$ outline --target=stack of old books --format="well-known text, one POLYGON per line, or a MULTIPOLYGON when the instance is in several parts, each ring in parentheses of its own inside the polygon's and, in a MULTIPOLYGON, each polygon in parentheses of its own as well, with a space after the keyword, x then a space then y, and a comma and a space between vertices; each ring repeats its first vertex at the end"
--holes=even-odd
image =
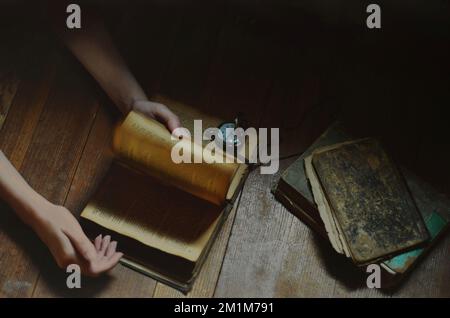
POLYGON ((335 251, 348 257, 356 266, 363 267, 375 263, 380 265, 388 279, 384 281, 384 286, 391 286, 399 281, 417 262, 445 231, 450 225, 450 202, 446 196, 438 193, 405 169, 398 169, 391 159, 377 140, 371 138, 355 139, 346 134, 340 124, 334 124, 298 159, 284 172, 274 191, 276 198, 286 205, 286 207, 314 230, 329 240, 335 251))

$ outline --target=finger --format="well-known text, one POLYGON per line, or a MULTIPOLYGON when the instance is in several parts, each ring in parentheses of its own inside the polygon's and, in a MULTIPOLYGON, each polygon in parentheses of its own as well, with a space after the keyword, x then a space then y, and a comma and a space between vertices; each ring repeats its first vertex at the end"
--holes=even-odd
POLYGON ((105 260, 98 263, 94 266, 92 267, 91 272, 90 274, 93 276, 97 276, 112 269, 112 268, 116 266, 119 261, 123 256, 123 253, 122 253, 117 252, 112 255, 110 259, 105 259, 105 260))
POLYGON ((80 256, 86 260, 90 261, 96 258, 97 252, 94 245, 91 242, 84 233, 85 232, 79 231, 68 231, 63 233, 69 238, 75 249, 80 256))
POLYGON ((111 264, 114 264, 114 266, 117 264, 124 255, 122 252, 116 252, 110 259, 111 264))
POLYGON ((101 247, 102 240, 102 236, 101 234, 99 235, 95 238, 94 244, 97 251, 100 251, 101 247))
POLYGON ((167 127, 170 131, 171 132, 175 129, 179 127, 180 127, 180 121, 178 117, 164 105, 160 104, 159 106, 154 109, 154 115, 164 121, 167 127))
POLYGON ((111 237, 112 236, 106 235, 103 239, 101 246, 100 253, 100 255, 104 256, 107 249, 110 243, 111 237))
POLYGON ((105 267, 105 271, 108 271, 117 265, 117 264, 123 256, 125 254, 118 252, 117 252, 113 254, 110 259, 107 260, 105 267))
POLYGON ((114 241, 110 243, 107 249, 105 257, 110 258, 116 251, 117 246, 117 242, 115 241, 114 241))
POLYGON ((179 127, 180 127, 180 121, 176 115, 174 115, 174 117, 169 118, 167 122, 167 126, 170 132, 171 132, 175 129, 179 127))

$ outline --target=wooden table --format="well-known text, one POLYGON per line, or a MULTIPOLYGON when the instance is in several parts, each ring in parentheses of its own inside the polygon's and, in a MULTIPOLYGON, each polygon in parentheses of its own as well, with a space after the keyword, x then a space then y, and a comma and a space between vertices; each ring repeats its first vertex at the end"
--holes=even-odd
MULTIPOLYGON (((220 115, 242 113, 250 123, 264 127, 280 127, 281 155, 301 152, 337 114, 340 69, 332 36, 323 35, 327 41, 305 32, 285 26, 274 27, 217 7, 209 9, 208 14, 161 7, 137 17, 131 14, 125 17, 116 31, 119 45, 141 83, 148 92, 163 94, 180 101, 220 115), (147 40, 138 42, 132 35, 144 27, 147 40)), ((0 132, 0 148, 30 184, 52 202, 63 205, 78 215, 104 174, 111 159, 109 150, 112 128, 119 116, 113 105, 104 97, 94 82, 73 57, 51 36, 40 30, 27 30, 20 33, 6 32, 2 43, 11 50, 0 50, 0 112, 6 119, 0 132), (24 34, 20 41, 15 34, 24 34)), ((446 236, 397 291, 385 292, 365 288, 363 275, 336 255, 326 242, 314 236, 312 232, 273 198, 270 189, 279 175, 262 175, 253 171, 245 185, 239 203, 231 214, 213 248, 189 297, 231 297, 262 296, 291 297, 389 297, 422 296, 450 297, 450 236, 446 236)), ((83 278, 81 290, 68 290, 65 286, 66 274, 57 268, 46 248, 31 231, 20 222, 8 206, 0 204, 0 297, 185 297, 175 290, 119 265, 109 275, 95 279, 83 278)), ((360 90, 352 93, 347 90, 343 95, 359 98, 360 90)), ((292 162, 292 158, 281 162, 280 172, 292 162)), ((319 27, 314 35, 322 34, 319 27)))

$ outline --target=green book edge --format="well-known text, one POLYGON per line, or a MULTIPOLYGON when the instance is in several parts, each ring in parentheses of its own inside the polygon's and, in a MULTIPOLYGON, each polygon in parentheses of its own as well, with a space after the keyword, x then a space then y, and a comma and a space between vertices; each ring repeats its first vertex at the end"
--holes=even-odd
MULTIPOLYGON (((425 248, 419 248, 412 250, 396 256, 382 263, 387 266, 394 271, 399 273, 403 273, 409 268, 409 264, 411 264, 415 262, 425 250, 425 248)), ((433 211, 431 215, 425 221, 426 226, 429 232, 431 237, 431 241, 434 241, 438 235, 442 232, 445 227, 449 225, 450 221, 445 220, 437 211, 433 211)))

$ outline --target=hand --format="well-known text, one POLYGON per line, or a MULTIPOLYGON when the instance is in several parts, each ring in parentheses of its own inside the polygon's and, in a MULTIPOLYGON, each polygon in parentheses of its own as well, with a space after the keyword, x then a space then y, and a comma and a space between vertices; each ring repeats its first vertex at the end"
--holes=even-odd
POLYGON ((132 106, 132 110, 136 111, 148 116, 148 117, 156 119, 163 123, 169 130, 171 132, 180 126, 180 121, 178 117, 166 106, 162 104, 156 102, 152 102, 147 100, 136 100, 132 106))
POLYGON ((116 252, 117 242, 111 240, 110 236, 103 237, 100 235, 96 238, 94 244, 86 236, 77 220, 65 207, 54 205, 49 202, 45 202, 40 208, 38 213, 40 216, 32 226, 35 230, 40 238, 48 247, 56 261, 59 267, 64 269, 70 264, 78 264, 83 274, 89 276, 97 276, 104 272, 108 271, 114 267, 123 255, 122 253, 116 252))

